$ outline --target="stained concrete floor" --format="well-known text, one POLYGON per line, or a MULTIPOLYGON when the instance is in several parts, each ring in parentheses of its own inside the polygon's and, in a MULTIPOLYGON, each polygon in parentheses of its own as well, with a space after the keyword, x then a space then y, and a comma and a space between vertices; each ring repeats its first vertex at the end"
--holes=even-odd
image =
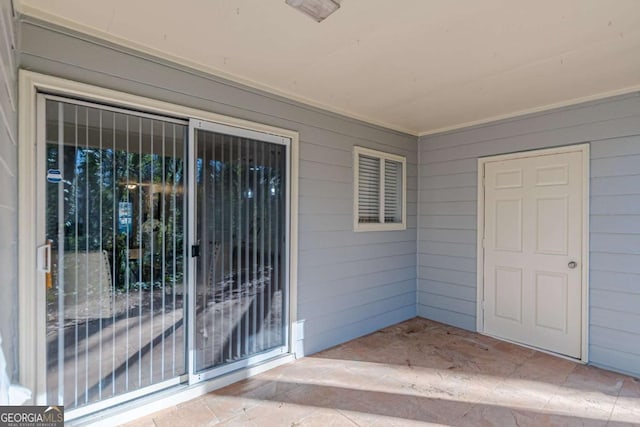
POLYGON ((480 426, 640 426, 640 380, 631 377, 584 365, 431 321, 416 318, 288 364, 196 399, 133 422, 128 426, 288 426, 401 426, 424 425, 480 426))

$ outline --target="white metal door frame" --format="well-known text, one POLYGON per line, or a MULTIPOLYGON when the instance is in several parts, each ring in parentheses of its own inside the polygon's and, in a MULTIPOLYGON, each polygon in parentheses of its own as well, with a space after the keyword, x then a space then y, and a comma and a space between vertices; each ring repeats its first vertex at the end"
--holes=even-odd
POLYGON ((525 158, 564 153, 578 152, 582 154, 583 167, 582 204, 582 260, 581 265, 582 285, 581 353, 580 362, 588 363, 589 287, 589 159, 589 143, 528 151, 478 158, 477 220, 477 278, 476 331, 485 335, 484 314, 484 273, 485 265, 484 250, 485 228, 485 164, 491 162, 525 158))

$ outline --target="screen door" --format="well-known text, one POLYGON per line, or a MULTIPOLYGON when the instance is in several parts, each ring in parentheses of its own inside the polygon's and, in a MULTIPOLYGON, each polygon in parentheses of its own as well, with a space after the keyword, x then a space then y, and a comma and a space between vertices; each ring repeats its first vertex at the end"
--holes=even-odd
POLYGON ((246 130, 194 120, 192 126, 194 142, 193 233, 192 258, 194 262, 193 372, 192 380, 198 381, 287 352, 288 262, 288 139, 246 130))

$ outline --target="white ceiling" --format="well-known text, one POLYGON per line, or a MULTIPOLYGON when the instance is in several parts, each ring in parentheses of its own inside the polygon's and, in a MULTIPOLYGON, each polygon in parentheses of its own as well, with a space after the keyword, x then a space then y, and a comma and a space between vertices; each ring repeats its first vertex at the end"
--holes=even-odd
POLYGON ((342 8, 320 24, 278 0, 20 0, 16 6, 22 13, 43 18, 257 87, 317 106, 413 134, 423 134, 619 93, 640 90, 640 0, 342 0, 342 8))

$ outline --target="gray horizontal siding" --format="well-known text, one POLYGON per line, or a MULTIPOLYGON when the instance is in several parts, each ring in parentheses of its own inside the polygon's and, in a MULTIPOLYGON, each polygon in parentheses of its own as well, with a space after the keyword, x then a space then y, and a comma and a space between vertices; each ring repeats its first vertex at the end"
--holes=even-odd
POLYGON ((4 41, 0 45, 0 189, 0 228, 2 235, 0 242, 0 270, 2 274, 2 285, 0 285, 0 299, 3 303, 0 312, 0 334, 2 338, 2 349, 7 362, 7 371, 12 380, 17 380, 18 374, 17 360, 18 356, 18 328, 17 250, 17 102, 17 69, 13 47, 15 43, 13 21, 10 1, 0 0, 0 40, 4 41))
POLYGON ((475 326, 477 198, 477 158, 486 156, 579 143, 590 142, 591 161, 590 196, 590 359, 592 363, 615 370, 640 375, 640 268, 640 95, 632 94, 623 96, 437 135, 421 137, 419 142, 418 255, 418 315, 474 330, 475 326))
POLYGON ((590 357, 594 364, 640 376, 640 267, 640 177, 640 130, 636 135, 591 142, 591 165, 590 272, 590 357))
POLYGON ((298 319, 305 319, 305 352, 312 353, 405 319, 415 316, 415 302, 417 199, 417 146, 415 137, 364 123, 195 71, 171 64, 37 21, 28 19, 21 24, 21 66, 35 71, 239 118, 298 131, 300 136, 299 183, 299 269, 298 286, 299 304, 298 319), (353 186, 352 152, 355 145, 407 156, 408 220, 409 227, 406 231, 359 233, 352 232, 353 186))

